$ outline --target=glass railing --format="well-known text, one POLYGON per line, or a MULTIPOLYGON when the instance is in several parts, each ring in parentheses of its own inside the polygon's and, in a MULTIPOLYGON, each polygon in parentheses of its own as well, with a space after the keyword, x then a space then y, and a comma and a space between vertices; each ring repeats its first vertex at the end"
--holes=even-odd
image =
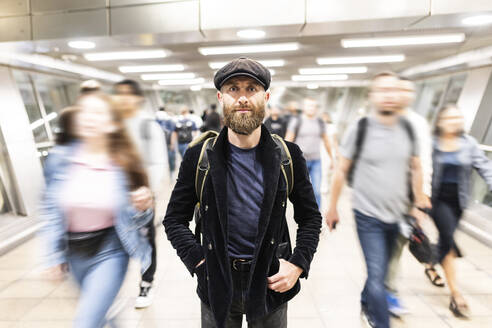
MULTIPOLYGON (((492 194, 489 190, 488 186, 475 170, 472 177, 472 199, 473 203, 478 204, 483 204, 492 207, 492 194)), ((492 160, 492 146, 484 145, 480 145, 480 147, 486 154, 488 158, 492 160)))

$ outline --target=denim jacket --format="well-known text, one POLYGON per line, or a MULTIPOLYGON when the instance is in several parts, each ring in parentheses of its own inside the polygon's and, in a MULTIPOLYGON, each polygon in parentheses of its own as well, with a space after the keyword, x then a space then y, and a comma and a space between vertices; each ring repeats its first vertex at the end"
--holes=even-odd
MULTIPOLYGON (((466 209, 470 198, 471 190, 471 179, 472 169, 476 169, 488 186, 489 190, 492 190, 492 162, 478 146, 477 141, 472 137, 468 135, 462 135, 459 140, 460 144, 458 152, 458 159, 461 165, 459 180, 458 184, 459 202, 461 209, 466 209)), ((437 137, 435 138, 433 144, 433 167, 432 190, 432 195, 436 197, 438 196, 442 177, 444 152, 439 149, 437 137)))
MULTIPOLYGON (((63 182, 69 179, 68 175, 69 169, 72 163, 70 159, 80 145, 76 143, 54 147, 50 152, 45 164, 45 173, 46 185, 42 195, 39 214, 41 220, 44 224, 40 230, 40 234, 45 245, 44 253, 46 263, 48 267, 67 262, 67 222, 60 206, 61 202, 61 193, 63 182)), ((143 212, 139 212, 131 204, 129 196, 129 189, 126 176, 122 169, 116 168, 118 187, 117 201, 118 205, 115 220, 115 230, 126 252, 132 257, 140 260, 142 273, 146 271, 151 262, 151 246, 140 230, 153 218, 153 210, 149 209, 143 212)))

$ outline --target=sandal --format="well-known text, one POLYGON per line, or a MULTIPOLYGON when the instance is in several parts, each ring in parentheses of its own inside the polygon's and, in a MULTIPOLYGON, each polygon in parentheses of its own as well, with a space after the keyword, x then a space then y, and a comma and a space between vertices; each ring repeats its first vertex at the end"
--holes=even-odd
POLYGON ((428 278, 431 283, 435 286, 440 287, 444 287, 445 285, 445 284, 442 280, 441 276, 436 272, 435 268, 426 268, 425 270, 425 274, 428 278), (430 273, 431 272, 435 273, 434 274, 434 278, 433 279, 430 273), (440 281, 440 282, 438 281, 439 279, 440 281))
POLYGON ((463 299, 463 303, 459 304, 456 300, 454 296, 452 296, 451 299, 449 307, 450 310, 456 317, 468 319, 469 317, 469 308, 467 304, 466 304, 463 299))

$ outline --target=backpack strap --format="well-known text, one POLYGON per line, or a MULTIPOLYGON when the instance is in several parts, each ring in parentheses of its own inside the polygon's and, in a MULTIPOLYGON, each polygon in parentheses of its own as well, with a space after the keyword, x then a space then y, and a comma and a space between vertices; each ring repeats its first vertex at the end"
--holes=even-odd
POLYGON ((352 186, 353 181, 353 177, 356 165, 359 158, 367 131, 368 119, 367 117, 363 117, 358 121, 357 126, 355 146, 354 154, 352 159, 352 163, 347 176, 348 186, 352 186))
POLYGON ((410 121, 405 118, 401 118, 401 122, 407 133, 411 142, 411 154, 413 155, 415 152, 415 135, 414 130, 410 122, 410 121))
POLYGON ((272 138, 277 145, 280 149, 281 153, 281 169, 287 186, 288 196, 292 192, 294 183, 293 163, 292 160, 291 155, 285 142, 281 137, 275 134, 271 134, 272 138))
POLYGON ((326 128, 325 123, 319 116, 317 119, 319 125, 320 133, 320 134, 321 139, 326 132, 326 128))
POLYGON ((207 150, 212 149, 217 139, 217 134, 214 130, 212 134, 207 132, 203 134, 209 137, 204 136, 201 140, 206 139, 203 143, 198 161, 196 168, 195 185, 195 191, 200 205, 202 201, 203 188, 205 180, 208 174, 210 167, 210 163, 209 165, 207 150), (214 134, 215 136, 210 137, 214 134))

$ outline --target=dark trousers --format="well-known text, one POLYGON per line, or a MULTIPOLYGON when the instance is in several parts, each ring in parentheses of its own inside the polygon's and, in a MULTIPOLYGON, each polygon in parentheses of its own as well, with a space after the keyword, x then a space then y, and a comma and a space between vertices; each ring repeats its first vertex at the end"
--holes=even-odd
POLYGON ((154 279, 155 271, 156 273, 157 262, 156 245, 155 241, 156 233, 155 229, 154 220, 153 219, 146 225, 147 231, 147 232, 146 236, 152 249, 151 260, 151 264, 147 270, 146 270, 142 276, 142 281, 152 283, 154 279))
MULTIPOLYGON (((233 298, 230 312, 225 325, 226 328, 241 328, 242 324, 243 316, 245 312, 245 304, 246 294, 249 272, 239 272, 232 269, 233 287, 233 298)), ((248 322, 248 328, 287 328, 287 303, 285 303, 273 312, 253 322, 248 322)), ((212 312, 209 306, 208 306, 202 302, 201 309, 201 328, 216 328, 217 326, 212 312)))
POLYGON ((358 235, 366 264, 367 273, 367 277, 364 288, 361 295, 361 303, 367 307, 372 320, 375 322, 377 328, 389 328, 389 314, 385 288, 385 278, 387 274, 389 260, 399 232, 397 224, 389 224, 363 214, 355 210, 355 215, 358 235))
POLYGON ((454 234, 463 212, 459 205, 458 190, 457 184, 449 183, 443 183, 438 196, 433 201, 431 215, 439 232, 439 239, 437 247, 437 253, 435 256, 435 263, 441 263, 446 256, 451 250, 455 251, 458 258, 463 256, 454 239, 454 234))

